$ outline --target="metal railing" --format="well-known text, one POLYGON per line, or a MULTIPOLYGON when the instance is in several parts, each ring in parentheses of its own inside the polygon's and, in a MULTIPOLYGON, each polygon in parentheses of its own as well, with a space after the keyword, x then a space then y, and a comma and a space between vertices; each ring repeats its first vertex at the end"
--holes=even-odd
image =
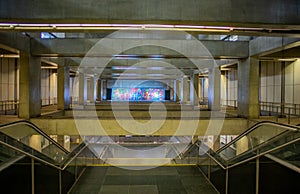
POLYGON ((57 97, 52 97, 54 98, 45 98, 43 99, 42 97, 41 101, 41 105, 43 106, 56 105, 57 103, 57 97))
POLYGON ((225 99, 227 100, 222 100, 222 105, 225 106, 230 107, 237 108, 238 104, 238 101, 236 100, 231 100, 225 99))
POLYGON ((18 114, 19 105, 19 101, 17 100, 6 100, 4 101, 0 101, 0 114, 5 114, 3 115, 11 114, 15 115, 18 114))
MULTIPOLYGON (((265 121, 256 124, 240 135, 228 144, 216 151, 211 150, 205 144, 200 146, 203 151, 204 155, 209 157, 205 160, 201 161, 200 168, 207 178, 213 182, 213 184, 217 184, 218 189, 222 189, 222 193, 229 193, 229 171, 235 167, 252 161, 256 167, 255 175, 257 180, 253 180, 256 186, 255 190, 257 194, 259 190, 259 170, 260 158, 263 156, 268 156, 268 157, 278 150, 283 149, 288 146, 296 143, 300 141, 299 132, 300 134, 300 128, 292 126, 270 122, 265 121), (240 153, 236 152, 235 145, 239 142, 241 142, 242 138, 246 137, 249 139, 250 137, 254 138, 256 134, 256 136, 260 137, 266 133, 266 129, 268 129, 270 133, 273 129, 274 133, 268 138, 263 141, 259 140, 256 145, 250 146, 248 150, 240 153), (216 181, 216 170, 222 172, 217 178, 219 178, 223 181, 216 181), (259 128, 262 133, 255 133, 259 128), (278 130, 280 127, 281 131, 278 130), (281 137, 283 140, 281 141, 281 137), (229 152, 231 148, 231 152, 229 152)), ((274 157, 273 156, 272 160, 279 163, 292 170, 300 173, 300 167, 290 163, 278 158, 274 157)))
MULTIPOLYGON (((68 151, 33 124, 29 122, 25 121, 12 122, 14 123, 5 124, 0 126, 0 144, 4 150, 13 150, 17 154, 25 155, 32 160, 28 163, 24 163, 24 169, 28 169, 28 166, 31 170, 31 177, 32 193, 41 193, 41 191, 36 191, 35 180, 43 177, 35 173, 36 162, 41 164, 37 166, 47 166, 48 171, 50 171, 57 174, 57 176, 49 176, 47 183, 49 182, 52 187, 51 183, 55 182, 59 185, 57 189, 55 186, 52 193, 67 193, 83 171, 87 163, 78 157, 82 157, 85 158, 85 154, 89 153, 88 154, 91 159, 97 157, 90 151, 85 142, 83 142, 75 148, 72 152, 68 152, 68 151), (31 134, 35 135, 35 131, 45 139, 51 142, 52 145, 54 145, 55 149, 63 153, 64 158, 63 156, 62 160, 54 158, 50 153, 50 155, 42 150, 36 149, 35 146, 31 147, 30 143, 22 141, 19 137, 21 133, 16 132, 14 131, 28 131, 31 134), (68 178, 68 184, 64 181, 68 178), (33 130, 25 129, 28 127, 33 130)), ((26 184, 27 183, 19 185, 23 187, 29 188, 26 184)), ((27 137, 28 135, 24 134, 21 136, 27 137)))
POLYGON ((260 112, 263 113, 267 114, 269 116, 276 116, 276 121, 278 121, 278 117, 287 117, 288 121, 288 124, 290 124, 290 120, 291 116, 300 116, 300 104, 288 103, 280 104, 282 103, 274 102, 267 102, 261 101, 259 102, 260 108, 260 112))

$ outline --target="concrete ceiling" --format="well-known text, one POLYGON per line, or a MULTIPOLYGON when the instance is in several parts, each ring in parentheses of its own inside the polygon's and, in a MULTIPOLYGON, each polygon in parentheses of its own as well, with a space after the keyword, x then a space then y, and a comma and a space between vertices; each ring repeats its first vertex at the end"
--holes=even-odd
POLYGON ((201 0, 196 1, 194 0, 162 0, 126 0, 103 0, 99 1, 89 0, 70 0, 66 1, 56 0, 31 1, 21 0, 5 0, 0 3, 1 10, 0 15, 1 22, 37 23, 50 24, 48 23, 67 24, 99 24, 103 23, 122 24, 126 23, 137 24, 186 24, 220 26, 267 28, 270 27, 275 30, 284 29, 299 30, 300 18, 299 10, 300 4, 299 0, 262 0, 258 1, 248 0, 225 0, 221 1, 201 0))
MULTIPOLYGON (((249 42, 202 41, 203 45, 208 49, 211 55, 195 53, 190 56, 167 48, 156 46, 146 46, 136 47, 120 52, 116 55, 99 53, 87 54, 96 42, 119 29, 113 25, 150 25, 157 24, 173 27, 183 25, 191 36, 196 38, 198 34, 227 34, 231 35, 300 37, 300 0, 263 0, 259 1, 247 0, 243 1, 237 0, 227 0, 221 1, 201 0, 197 1, 193 0, 142 0, 104 0, 100 1, 88 0, 70 0, 66 1, 56 0, 33 1, 29 3, 25 0, 6 0, 0 2, 0 30, 14 34, 0 36, 0 42, 9 45, 13 48, 28 51, 35 57, 41 57, 50 63, 57 61, 49 58, 59 58, 65 60, 65 65, 69 65, 72 71, 83 71, 90 75, 96 75, 106 79, 114 79, 118 78, 127 79, 175 79, 189 74, 196 71, 204 71, 212 65, 207 65, 213 60, 234 60, 246 58, 253 55, 258 55, 264 48, 266 53, 258 57, 273 58, 290 58, 297 57, 300 50, 298 46, 273 51, 272 45, 268 48, 257 43, 249 53, 249 42), (17 38, 16 32, 36 32, 36 37, 43 31, 48 32, 69 32, 68 39, 54 39, 44 40, 36 38, 17 38), (86 60, 92 62, 81 67, 82 62, 86 60), (112 25, 105 30, 102 25, 112 25)), ((142 27, 143 33, 139 33, 139 39, 150 39, 151 43, 158 45, 167 41, 180 45, 185 38, 181 39, 173 38, 169 30, 162 30, 159 35, 142 27)), ((117 42, 111 41, 111 44, 122 44, 128 39, 136 40, 130 33, 125 33, 122 41, 117 42)), ((0 49, 0 54, 13 54, 8 50, 0 49)), ((269 46, 268 42, 274 44, 273 40, 260 43, 269 46)), ((193 47, 187 48, 193 53, 193 47)))

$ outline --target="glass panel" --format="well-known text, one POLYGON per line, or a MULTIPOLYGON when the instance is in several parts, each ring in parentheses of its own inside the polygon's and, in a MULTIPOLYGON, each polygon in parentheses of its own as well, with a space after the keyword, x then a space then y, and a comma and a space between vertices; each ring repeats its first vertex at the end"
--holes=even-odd
POLYGON ((212 160, 211 159, 210 172, 210 180, 220 193, 225 193, 226 183, 226 170, 222 169, 217 163, 212 160))
POLYGON ((29 124, 25 122, 19 122, 21 123, 16 123, 9 125, 0 127, 0 132, 24 144, 37 151, 42 153, 46 156, 52 159, 58 163, 62 162, 66 157, 67 155, 67 151, 65 150, 55 142, 51 138, 39 131, 29 124))
POLYGON ((280 125, 270 124, 262 124, 264 125, 260 125, 250 132, 240 138, 229 146, 226 147, 226 148, 219 152, 220 156, 226 160, 229 160, 233 158, 250 150, 252 150, 257 146, 269 141, 274 138, 278 136, 283 134, 283 133, 288 131, 289 130, 280 125))
POLYGON ((24 156, 21 153, 14 150, 6 146, 0 144, 0 168, 4 167, 5 169, 5 167, 1 165, 3 165, 7 166, 6 164, 10 163, 14 163, 15 159, 20 158, 21 160, 21 156, 24 156))
POLYGON ((292 164, 300 168, 300 141, 294 143, 284 147, 278 150, 274 151, 270 153, 271 155, 276 157, 287 162, 292 164))

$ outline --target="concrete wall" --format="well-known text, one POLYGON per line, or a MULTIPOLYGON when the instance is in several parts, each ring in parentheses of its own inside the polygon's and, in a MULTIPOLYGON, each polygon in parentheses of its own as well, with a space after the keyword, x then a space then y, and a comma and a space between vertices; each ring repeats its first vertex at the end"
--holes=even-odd
MULTIPOLYGON (((277 62, 269 61, 271 62, 262 61, 260 67, 260 101, 262 102, 277 103, 281 103, 282 96, 281 95, 281 91, 282 85, 281 81, 282 77, 281 66, 282 62, 277 62)), ((284 71, 285 71, 284 75, 285 79, 284 84, 284 102, 291 104, 300 104, 300 76, 296 75, 300 72, 300 61, 299 59, 294 62, 284 62, 284 71)), ((262 107, 261 106, 262 110, 267 110, 267 107, 262 107)), ((286 113, 289 110, 285 110, 286 113)), ((279 110, 280 112, 280 107, 279 110)))
MULTIPOLYGON (((33 118, 29 120, 38 126, 47 134, 62 135, 126 135, 130 135, 135 134, 124 129, 115 119, 101 119, 89 117, 90 118, 85 118, 80 121, 80 127, 84 126, 85 129, 79 128, 78 124, 76 125, 74 118, 51 118, 53 119, 45 118, 33 118), (99 129, 99 124, 95 125, 98 121, 101 125, 99 129)), ((206 119, 196 120, 198 123, 195 130, 195 120, 189 118, 190 119, 166 119, 158 130, 154 131, 150 130, 149 134, 146 128, 140 129, 140 134, 147 134, 163 136, 172 136, 176 135, 180 136, 191 135, 198 135, 202 136, 207 135, 237 135, 243 132, 249 127, 247 119, 225 119, 220 131, 220 129, 208 126, 212 124, 210 119, 206 119), (181 127, 181 131, 177 129, 181 127)), ((139 119, 135 119, 136 123, 144 123, 150 120, 146 119, 139 119)), ((223 119, 214 118, 214 122, 219 123, 223 122, 223 119)), ((136 125, 131 125, 132 129, 138 129, 136 125)))
POLYGON ((260 101, 265 102, 273 102, 280 103, 281 101, 281 62, 275 62, 272 61, 268 62, 261 62, 260 69, 260 101))
POLYGON ((237 71, 236 69, 229 69, 231 70, 226 71, 221 74, 221 104, 227 106, 236 106, 235 102, 233 101, 237 101, 237 88, 238 84, 237 71))
POLYGON ((42 105, 47 105, 56 104, 57 102, 57 73, 52 69, 41 69, 41 95, 42 105))
POLYGON ((78 101, 79 95, 79 83, 78 78, 74 77, 70 77, 70 97, 72 98, 72 102, 70 103, 74 102, 74 103, 78 101))
POLYGON ((199 79, 199 97, 200 101, 204 99, 208 99, 208 87, 209 83, 208 82, 208 78, 203 78, 199 79))
POLYGON ((298 74, 300 71, 300 61, 298 58, 298 60, 292 63, 286 63, 285 66, 285 102, 287 103, 300 104, 300 97, 299 99, 300 93, 300 77, 298 74))
MULTIPOLYGON (((18 83, 19 77, 19 72, 18 68, 17 59, 15 58, 0 58, 0 101, 9 101, 18 100, 19 98, 19 87, 18 83)), ((5 107, 0 106, 0 110, 1 110, 5 107)), ((9 107, 9 109, 10 109, 14 107, 9 107)))
POLYGON ((288 25, 299 25, 300 21, 299 4, 299 0, 263 0, 259 1, 245 0, 226 0, 220 1, 198 0, 166 0, 162 1, 158 0, 103 0, 99 1, 91 0, 83 0, 79 1, 73 0, 64 1, 54 0, 34 1, 18 0, 0 1, 0 20, 8 22, 23 21, 28 23, 39 22, 48 23, 52 22, 61 23, 99 23, 103 22, 118 23, 147 23, 153 24, 160 23, 186 24, 209 25, 215 25, 232 26, 239 25, 257 27, 266 27, 279 24, 284 27, 288 25))

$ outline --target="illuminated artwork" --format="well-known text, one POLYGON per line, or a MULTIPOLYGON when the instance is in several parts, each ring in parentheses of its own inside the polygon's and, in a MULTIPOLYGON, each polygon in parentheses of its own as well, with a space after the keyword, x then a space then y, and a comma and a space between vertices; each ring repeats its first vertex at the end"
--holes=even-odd
POLYGON ((160 88, 112 88, 112 100, 117 101, 160 101, 164 100, 164 89, 160 88))

